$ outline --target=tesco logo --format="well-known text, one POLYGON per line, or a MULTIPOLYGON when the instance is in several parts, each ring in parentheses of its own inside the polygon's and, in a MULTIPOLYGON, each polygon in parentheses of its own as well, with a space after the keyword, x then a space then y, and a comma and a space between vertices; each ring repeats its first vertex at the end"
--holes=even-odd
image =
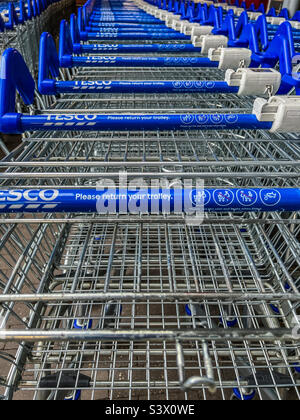
POLYGON ((30 189, 32 190, 21 190, 23 191, 15 190, 0 190, 0 201, 9 201, 13 202, 23 200, 34 202, 41 200, 46 202, 55 200, 59 194, 59 190, 51 190, 47 189, 43 190, 36 190, 30 189))

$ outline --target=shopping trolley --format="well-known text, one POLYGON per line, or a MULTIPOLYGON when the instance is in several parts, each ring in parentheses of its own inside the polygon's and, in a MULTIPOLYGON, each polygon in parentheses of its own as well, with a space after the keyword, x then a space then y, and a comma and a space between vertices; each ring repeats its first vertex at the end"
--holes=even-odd
MULTIPOLYGON (((236 17, 232 9, 224 13, 224 8, 212 5, 208 8, 206 4, 202 5, 198 3, 197 10, 194 3, 190 3, 187 7, 187 13, 184 9, 177 11, 167 11, 159 4, 154 7, 150 7, 150 12, 165 22, 167 26, 188 35, 206 35, 211 33, 217 35, 218 33, 227 35, 228 32, 237 32, 241 31, 243 26, 249 23, 255 23, 263 17, 266 19, 266 25, 270 34, 274 34, 278 29, 280 24, 287 20, 281 17, 277 25, 270 23, 270 19, 262 13, 256 13, 254 17, 253 14, 244 10, 236 17)), ((288 20, 292 27, 295 35, 299 40, 299 30, 300 26, 299 19, 299 14, 295 14, 294 20, 288 20)), ((138 3, 147 10, 147 2, 139 0, 138 3)))
MULTIPOLYGON (((107 33, 98 34, 90 33, 90 41, 88 32, 84 30, 81 11, 79 8, 78 13, 78 22, 76 17, 73 13, 70 18, 70 31, 74 53, 95 53, 106 52, 137 53, 142 54, 162 52, 169 53, 174 53, 178 52, 183 53, 198 53, 202 51, 198 48, 194 47, 187 37, 178 37, 178 35, 173 33, 171 38, 165 34, 159 37, 157 36, 141 36, 141 33, 136 33, 136 35, 129 33, 125 40, 121 41, 117 38, 115 33, 111 32, 111 36, 107 33)), ((112 27, 113 28, 117 25, 124 25, 125 28, 128 28, 130 24, 115 23, 103 23, 100 25, 110 25, 103 27, 107 30, 112 27)), ((129 29, 133 29, 137 26, 136 24, 129 29)), ((60 39, 65 35, 61 32, 60 39)), ((155 25, 149 24, 149 28, 155 25)))
POLYGON ((187 3, 183 2, 179 3, 170 1, 168 7, 165 7, 163 3, 158 2, 150 7, 147 1, 137 0, 138 5, 160 19, 165 20, 167 25, 181 30, 199 26, 199 24, 208 26, 210 25, 219 27, 230 17, 234 18, 233 22, 238 22, 241 17, 245 18, 245 15, 249 21, 254 22, 262 16, 266 16, 269 29, 272 31, 276 30, 281 23, 288 20, 295 30, 296 33, 299 28, 299 13, 296 13, 294 17, 291 20, 285 17, 274 17, 264 14, 262 11, 258 12, 253 12, 242 8, 237 11, 234 7, 227 7, 223 4, 217 4, 208 6, 207 4, 196 4, 192 2, 187 3))
MULTIPOLYGON (((299 399, 299 207, 299 135, 270 129, 274 123, 247 119, 247 127, 241 129, 233 112, 233 125, 225 127, 221 122, 210 127, 204 116, 204 124, 195 126, 186 117, 184 125, 160 126, 152 120, 148 94, 141 98, 115 94, 97 99, 86 92, 86 100, 65 93, 47 105, 47 99, 40 95, 28 113, 15 114, 14 97, 16 86, 28 106, 34 99, 34 85, 18 55, 10 50, 1 64, 23 70, 12 75, 5 87, 9 104, 1 104, 1 129, 24 131, 29 130, 18 148, 2 161, 0 202, 1 220, 1 330, 2 398, 17 398, 21 390, 27 397, 38 399, 173 399, 299 399), (151 123, 120 124, 115 109, 110 127, 93 125, 85 126, 86 121, 57 119, 41 129, 40 122, 47 115, 91 115, 104 110, 116 102, 121 115, 132 106, 132 116, 145 109, 151 123), (205 210, 202 223, 170 205, 182 190, 187 191, 191 208, 202 202, 205 210), (205 180, 205 188, 198 193, 196 182, 199 177, 205 180), (146 209, 141 204, 140 192, 146 192, 146 209), (129 196, 137 211, 127 211, 129 196), (116 206, 105 211, 108 198, 116 206), (9 63, 10 59, 18 61, 16 67, 9 63), (101 201, 109 191, 112 196, 101 201)), ((167 107, 177 110, 184 105, 184 96, 179 94, 168 98, 167 107)), ((203 99, 199 96, 194 99, 192 115, 196 115, 203 99)), ((211 109, 217 105, 218 97, 212 99, 211 109)))
MULTIPOLYGON (((243 12, 236 23, 233 14, 228 14, 223 21, 222 24, 215 24, 212 30, 212 34, 221 34, 228 35, 229 39, 229 45, 235 45, 235 41, 237 37, 237 35, 243 31, 243 28, 251 23, 258 32, 264 31, 264 38, 267 40, 271 40, 274 35, 282 25, 273 26, 269 25, 267 21, 267 17, 264 15, 259 16, 257 20, 253 22, 251 22, 247 13, 248 12, 243 12)), ((291 26, 293 35, 296 42, 299 42, 300 37, 300 33, 299 29, 293 29, 293 22, 288 22, 291 26)), ((281 22, 286 23, 287 21, 281 22)))
MULTIPOLYGON (((174 50, 172 45, 157 44, 113 45, 102 44, 84 45, 79 43, 73 44, 67 22, 62 20, 60 33, 59 52, 59 61, 57 56, 54 44, 49 35, 44 34, 41 39, 40 52, 39 90, 44 94, 53 94, 61 92, 79 93, 83 90, 96 91, 116 89, 134 93, 140 93, 144 92, 153 93, 175 92, 188 93, 198 92, 205 93, 239 93, 239 95, 265 95, 278 93, 282 94, 287 93, 298 86, 297 66, 293 65, 297 56, 294 47, 291 29, 289 23, 282 24, 281 29, 264 51, 260 51, 258 47, 259 43, 255 33, 249 49, 242 50, 244 55, 240 56, 240 50, 222 49, 222 53, 217 55, 220 61, 213 61, 204 57, 197 57, 199 53, 194 49, 193 57, 179 57, 173 54, 177 51, 185 51, 191 47, 187 44, 176 44, 174 50), (130 66, 135 66, 134 78, 140 78, 140 82, 116 83, 103 85, 99 78, 103 72, 102 67, 114 67, 113 73, 117 72, 115 67, 130 66), (142 81, 142 75, 150 65, 160 68, 160 73, 169 77, 176 68, 177 76, 186 77, 182 80, 164 81, 157 82, 142 81), (69 68, 79 68, 76 83, 67 83, 51 82, 48 77, 52 68, 52 77, 59 77, 58 61, 61 66, 69 68), (117 54, 142 51, 145 46, 146 54, 135 57, 119 56, 117 54), (228 69, 227 73, 206 68, 200 71, 206 64, 209 68, 218 66, 222 70, 228 69), (74 56, 73 53, 90 52, 94 56, 74 56), (149 51, 158 51, 157 57, 147 57, 149 51), (244 66, 249 65, 250 69, 238 68, 243 60, 244 66), (107 50, 112 56, 110 57, 99 55, 107 50), (196 80, 191 80, 190 75, 194 73, 198 75, 196 80), (237 71, 231 71, 233 64, 237 67, 237 71), (248 63, 242 59, 248 55, 248 63), (170 52, 170 56, 165 56, 165 51, 170 52), (80 70, 80 66, 86 66, 85 70, 80 70), (181 76, 179 70, 185 66, 181 76), (144 66, 143 70, 137 71, 140 66, 144 66), (276 66, 278 71, 269 68, 276 66), (188 79, 185 75, 187 70, 189 74, 188 79), (222 57, 223 52, 229 55, 222 57), (80 77, 84 79, 81 84, 80 77), (91 78, 87 80, 89 73, 91 78), (236 59, 235 63, 232 57, 236 59)), ((72 14, 71 21, 76 18, 72 14)))
MULTIPOLYGON (((252 67, 259 67, 262 63, 261 53, 266 57, 265 51, 268 47, 269 42, 277 35, 286 36, 286 32, 289 31, 289 38, 293 35, 291 25, 286 23, 280 26, 277 32, 268 35, 267 22, 263 15, 254 25, 250 24, 246 12, 240 18, 235 29, 234 22, 230 23, 230 19, 225 19, 224 24, 212 26, 201 26, 196 30, 200 29, 202 34, 192 34, 193 45, 197 48, 193 49, 190 43, 167 46, 162 44, 148 45, 137 45, 135 49, 134 46, 97 44, 87 45, 80 45, 80 40, 90 40, 100 38, 104 40, 113 40, 120 37, 116 31, 121 30, 108 27, 97 29, 105 32, 89 32, 85 29, 91 30, 88 26, 84 28, 81 12, 78 17, 79 29, 77 28, 75 16, 71 16, 71 34, 73 45, 73 51, 77 53, 87 52, 96 53, 103 51, 114 53, 120 51, 124 53, 129 52, 141 52, 142 47, 147 52, 164 52, 185 51, 197 53, 200 52, 206 55, 210 52, 209 56, 209 60, 200 59, 195 61, 194 66, 216 66, 215 61, 220 60, 220 54, 219 47, 239 47, 241 49, 234 51, 225 50, 228 55, 226 62, 234 68, 240 66, 241 61, 247 66, 250 62, 250 51, 247 52, 243 49, 248 48, 254 55, 252 59, 252 67), (207 32, 206 28, 210 28, 207 32), (263 50, 261 51, 260 44, 263 50)), ((139 33, 135 26, 125 31, 136 31, 134 32, 126 32, 125 39, 121 33, 121 39, 130 40, 144 39, 150 40, 160 36, 155 35, 155 31, 149 36, 146 31, 139 33)), ((144 60, 144 64, 151 63, 150 58, 144 60)), ((169 36, 160 30, 158 34, 163 33, 164 38, 169 36)), ((293 47, 297 50, 300 48, 298 43, 293 47)), ((177 66, 180 66, 180 60, 177 56, 177 66)), ((174 39, 174 35, 171 32, 170 40, 174 39)), ((297 34, 294 34, 294 40, 297 41, 297 34)), ((291 45, 293 45, 293 40, 290 41, 291 45)), ((273 68, 274 63, 270 64, 273 68)), ((232 15, 228 16, 233 19, 232 15)))
MULTIPOLYGON (((254 102, 253 109, 232 109, 228 112, 218 113, 215 106, 207 113, 197 111, 201 103, 196 101, 193 109, 183 112, 173 113, 176 108, 182 109, 182 103, 178 103, 171 113, 160 113, 156 114, 154 109, 144 114, 138 109, 133 114, 117 114, 115 110, 112 115, 100 109, 98 114, 87 108, 95 100, 81 98, 77 101, 72 98, 64 98, 55 109, 45 109, 35 115, 15 113, 15 91, 18 90, 26 105, 32 104, 34 100, 34 82, 22 58, 16 50, 10 49, 3 54, 3 65, 6 69, 6 77, 1 80, 1 87, 3 95, 0 111, 0 123, 1 131, 5 133, 20 133, 37 129, 47 131, 51 127, 55 127, 59 130, 70 131, 77 127, 83 130, 112 130, 116 127, 120 130, 172 130, 180 129, 191 130, 195 129, 202 130, 215 129, 217 125, 220 129, 262 129, 274 131, 287 131, 298 128, 297 123, 293 118, 294 113, 298 111, 299 103, 299 97, 278 96, 272 97, 268 101, 259 99, 254 102), (74 106, 75 102, 80 106, 77 110, 74 106), (69 103, 71 108, 67 108, 69 103), (24 70, 19 73, 20 69, 24 70)), ((48 61, 48 67, 41 65, 40 82, 49 87, 52 94, 57 89, 69 91, 79 86, 81 91, 86 90, 83 84, 66 82, 60 83, 50 79, 44 79, 48 77, 47 71, 51 67, 55 74, 54 65, 48 61)), ((42 43, 45 48, 40 50, 46 56, 50 51, 50 59, 55 50, 53 41, 46 33, 42 43), (52 49, 48 48, 48 41, 52 42, 52 49)), ((117 82, 115 91, 122 91, 117 82)))
POLYGON ((19 7, 19 13, 17 13, 13 3, 9 3, 9 7, 7 17, 5 12, 2 13, 0 18, 1 26, 1 54, 7 47, 13 47, 17 48, 21 51, 23 56, 31 71, 34 71, 34 62, 36 63, 37 56, 33 57, 38 46, 38 37, 35 20, 33 16, 32 4, 29 0, 27 9, 25 7, 25 3, 20 0, 19 7), (32 46, 36 46, 36 48, 32 48, 32 46))
MULTIPOLYGON (((250 65, 257 68, 261 65, 274 66, 278 60, 278 53, 288 47, 280 45, 284 38, 289 45, 291 57, 285 61, 289 63, 295 54, 293 44, 292 29, 287 22, 278 32, 278 41, 270 46, 266 52, 261 52, 259 48, 259 42, 255 31, 250 33, 245 37, 243 32, 237 41, 242 45, 251 47, 248 49, 236 50, 222 49, 221 53, 215 48, 216 56, 212 55, 209 59, 203 57, 197 58, 198 51, 203 52, 203 44, 201 49, 197 48, 193 49, 191 44, 156 44, 151 43, 147 44, 117 44, 113 45, 107 44, 96 44, 88 45, 80 44, 80 39, 86 39, 81 35, 84 33, 88 37, 96 39, 98 35, 105 40, 107 38, 112 39, 117 36, 112 28, 107 27, 107 33, 93 33, 80 32, 77 26, 75 15, 71 15, 71 41, 68 32, 67 24, 62 21, 60 36, 60 64, 65 67, 80 66, 85 65, 90 67, 109 66, 145 66, 190 67, 197 67, 201 66, 208 67, 221 67, 232 66, 239 67, 242 61, 245 66, 250 65), (146 52, 170 52, 171 54, 178 51, 188 52, 193 51, 195 56, 189 59, 188 57, 166 57, 155 58, 138 56, 131 59, 128 57, 104 57, 95 55, 105 51, 114 54, 118 52, 126 53, 131 52, 136 53, 141 51, 142 49, 146 52), (93 53, 93 56, 85 57, 72 57, 73 51, 75 54, 82 53, 93 53), (223 57, 223 53, 229 56, 223 57), (268 63, 263 63, 265 59, 268 63)), ((147 34, 142 35, 138 34, 138 37, 151 41, 147 34)), ((85 13, 79 13, 79 22, 82 22, 82 16, 85 13)), ((205 51, 209 50, 209 45, 205 45, 205 51)), ((286 73, 286 68, 282 71, 286 73)), ((268 45, 263 44, 265 48, 268 45)))
POLYGON ((40 0, 36 1, 28 0, 25 4, 24 0, 17 2, 12 2, 8 3, 8 10, 3 10, 0 16, 0 52, 2 53, 6 48, 10 47, 17 48, 22 54, 32 73, 37 72, 38 58, 39 39, 43 31, 49 28, 49 25, 53 26, 53 22, 55 22, 61 18, 63 14, 70 10, 72 4, 71 0, 50 1, 40 0))

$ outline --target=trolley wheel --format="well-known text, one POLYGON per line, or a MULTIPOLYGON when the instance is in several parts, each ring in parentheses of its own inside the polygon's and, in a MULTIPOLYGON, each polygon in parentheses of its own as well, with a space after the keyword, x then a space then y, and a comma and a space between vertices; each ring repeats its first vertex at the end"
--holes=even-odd
POLYGON ((192 313, 190 308, 188 304, 186 304, 185 307, 185 311, 188 316, 192 316, 192 313))
POLYGON ((65 402, 67 400, 71 400, 76 401, 80 400, 81 396, 81 390, 76 390, 75 393, 73 393, 69 395, 64 398, 65 402))
POLYGON ((233 388, 233 393, 231 397, 231 400, 248 401, 253 400, 256 394, 256 391, 254 390, 248 393, 245 393, 241 394, 239 389, 237 388, 233 388))
MULTIPOLYGON (((272 309, 274 313, 279 315, 280 314, 280 310, 279 309, 276 305, 270 304, 270 308, 272 309)), ((292 288, 291 287, 287 281, 285 284, 285 290, 288 291, 292 288)))
POLYGON ((92 328, 93 320, 91 319, 82 323, 83 322, 77 319, 75 321, 74 319, 73 328, 76 329, 85 330, 90 329, 92 328))
POLYGON ((280 311, 276 305, 270 304, 270 308, 272 309, 274 313, 279 315, 280 313, 280 311))
POLYGON ((294 367, 296 373, 299 374, 300 374, 300 365, 299 364, 295 364, 294 367))
POLYGON ((238 322, 237 318, 231 318, 225 319, 221 318, 219 319, 220 323, 219 326, 224 326, 224 320, 228 328, 232 328, 236 326, 238 322))

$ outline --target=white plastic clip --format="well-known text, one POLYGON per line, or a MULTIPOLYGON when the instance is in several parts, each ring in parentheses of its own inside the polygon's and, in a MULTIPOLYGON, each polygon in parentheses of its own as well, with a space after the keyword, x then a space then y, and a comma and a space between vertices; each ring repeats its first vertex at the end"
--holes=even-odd
POLYGON ((165 20, 165 24, 168 28, 172 28, 173 18, 173 16, 169 15, 167 16, 166 16, 165 20))
POLYGON ((239 17, 245 10, 244 8, 236 8, 234 14, 235 12, 235 15, 239 17))
POLYGON ((236 10, 239 9, 235 6, 231 5, 227 5, 227 11, 233 10, 234 14, 236 14, 236 10))
POLYGON ((165 20, 166 18, 169 14, 169 12, 167 11, 161 11, 159 12, 157 17, 161 20, 165 20))
POLYGON ((226 3, 219 3, 218 2, 217 7, 220 7, 225 10, 228 10, 228 4, 226 3))
POLYGON ((210 48, 211 49, 215 49, 221 47, 227 47, 228 43, 228 39, 226 36, 220 35, 213 35, 207 34, 209 35, 203 35, 197 38, 193 44, 196 47, 200 47, 201 49, 201 54, 206 55, 208 54, 210 48))
POLYGON ((180 27, 179 31, 184 34, 189 35, 191 34, 192 29, 195 24, 190 22, 185 21, 181 21, 180 27))
POLYGON ((175 31, 180 31, 181 23, 182 23, 180 19, 180 18, 178 19, 173 19, 172 25, 172 29, 177 30, 175 31))
POLYGON ((241 67, 249 67, 251 60, 252 51, 246 48, 218 48, 216 49, 210 49, 208 52, 208 58, 212 61, 218 61, 219 63, 218 68, 224 70, 231 69, 235 70, 241 67))
POLYGON ((257 12, 248 12, 248 14, 249 20, 253 20, 254 21, 258 19, 262 14, 263 13, 257 12))
POLYGON ((191 35, 191 40, 194 46, 199 42, 201 36, 211 34, 211 33, 214 28, 211 26, 204 26, 198 25, 200 26, 195 26, 192 28, 191 35))
POLYGON ((155 13, 155 11, 159 10, 155 7, 151 6, 147 7, 146 8, 146 12, 152 15, 153 17, 155 13))
POLYGON ((154 17, 159 18, 159 16, 161 13, 162 12, 161 9, 156 8, 158 9, 154 10, 154 17))
POLYGON ((274 122, 269 132, 281 132, 285 133, 287 132, 300 133, 300 97, 294 96, 278 96, 280 95, 271 97, 268 101, 262 98, 257 98, 254 103, 253 112, 256 116, 259 121, 267 121, 274 122))
POLYGON ((167 26, 178 31, 179 31, 181 22, 181 16, 172 14, 172 16, 166 18, 166 22, 167 26))
POLYGON ((267 23, 271 24, 272 25, 279 25, 284 22, 285 22, 286 19, 282 17, 266 17, 267 21, 267 23))
POLYGON ((300 22, 298 21, 289 21, 293 29, 300 29, 300 22))
POLYGON ((192 23, 184 21, 185 22, 181 22, 180 32, 186 34, 184 35, 189 35, 191 36, 193 32, 197 32, 202 34, 203 32, 206 33, 211 33, 211 32, 213 28, 209 26, 202 26, 198 23, 192 23))
POLYGON ((165 23, 167 20, 174 19, 178 16, 174 15, 174 13, 172 12, 166 12, 164 19, 165 23))
POLYGON ((240 68, 235 71, 230 69, 226 71, 225 78, 225 82, 230 86, 239 86, 238 96, 244 95, 259 96, 269 97, 271 95, 275 95, 280 87, 281 81, 281 73, 273 69, 253 68, 240 68))
POLYGON ((2 18, 4 22, 8 22, 9 20, 8 16, 5 16, 8 14, 8 10, 4 9, 6 10, 2 10, 1 14, 0 12, 2 18))

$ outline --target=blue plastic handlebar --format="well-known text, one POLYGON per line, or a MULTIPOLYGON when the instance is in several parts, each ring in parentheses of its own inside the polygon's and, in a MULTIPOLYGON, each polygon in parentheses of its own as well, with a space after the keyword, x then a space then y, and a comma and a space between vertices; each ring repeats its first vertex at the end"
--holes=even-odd
POLYGON ((23 212, 27 213, 54 212, 90 212, 102 214, 121 213, 146 213, 155 214, 168 212, 173 213, 184 212, 188 214, 196 211, 215 212, 249 212, 300 211, 300 188, 216 188, 192 189, 188 188, 178 189, 169 189, 149 188, 132 190, 115 188, 81 189, 76 188, 60 189, 46 187, 42 189, 0 189, 0 213, 18 213, 23 212))
MULTIPOLYGON (((15 114, 15 103, 16 91, 18 91, 26 105, 32 104, 34 100, 34 95, 35 83, 21 55, 15 49, 9 48, 2 54, 0 73, 0 117, 6 115, 10 121, 14 121, 17 122, 19 114, 15 114)), ((1 128, 5 130, 5 127, 1 128)))
POLYGON ((5 114, 0 116, 1 127, 1 131, 8 134, 19 133, 38 130, 41 131, 72 131, 76 130, 83 131, 134 131, 193 130, 227 130, 256 129, 269 130, 272 126, 272 122, 259 122, 254 114, 165 114, 145 115, 141 114, 135 115, 118 115, 114 114, 110 115, 86 114, 58 114, 40 115, 32 116, 24 114, 5 114))

